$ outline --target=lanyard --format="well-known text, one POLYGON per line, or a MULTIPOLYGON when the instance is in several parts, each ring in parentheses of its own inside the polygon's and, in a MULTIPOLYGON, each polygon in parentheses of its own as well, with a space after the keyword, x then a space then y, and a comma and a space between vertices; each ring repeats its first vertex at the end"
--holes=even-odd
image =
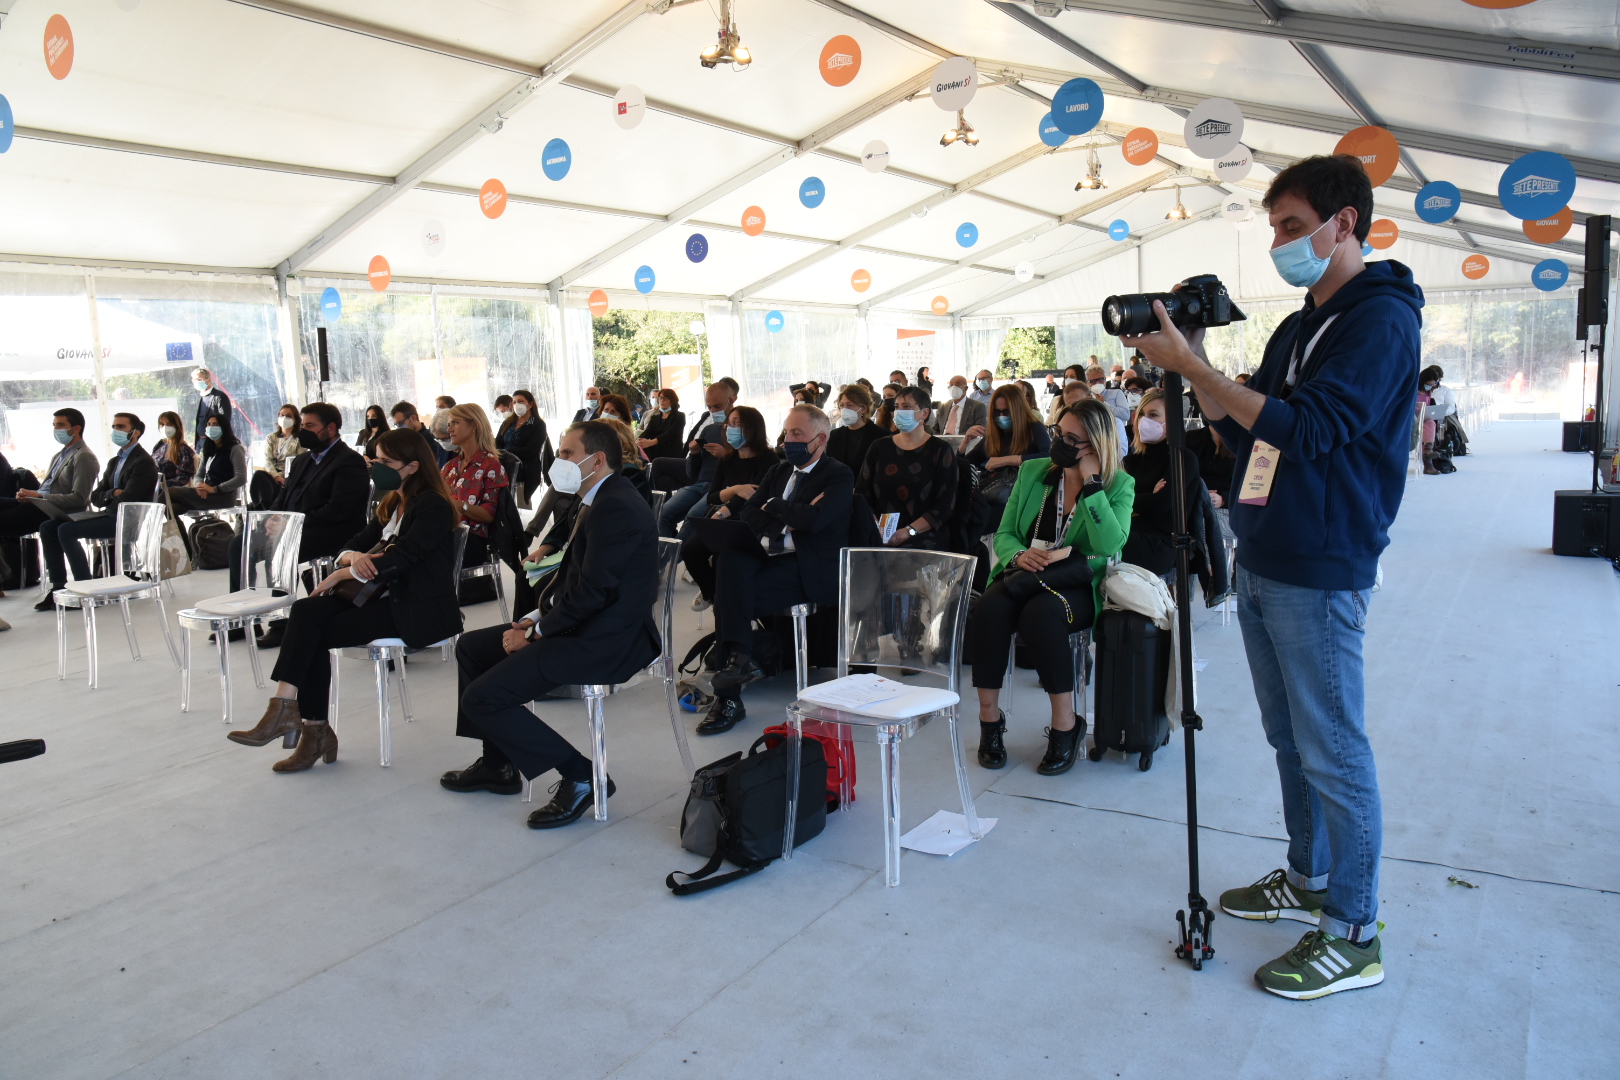
MULTIPOLYGON (((1060 477, 1057 490, 1055 509, 1055 514, 1057 529, 1054 541, 1057 546, 1062 546, 1075 511, 1065 514, 1063 509, 1066 504, 1065 491, 1066 471, 1060 477)), ((1078 501, 1074 510, 1078 510, 1078 501)))
POLYGON ((1296 336, 1294 352, 1285 381, 1285 386, 1291 389, 1295 387, 1298 374, 1302 363, 1307 361, 1318 342, 1327 329, 1338 318, 1338 312, 1329 317, 1310 339, 1305 348, 1303 356, 1299 352, 1297 334, 1296 336))

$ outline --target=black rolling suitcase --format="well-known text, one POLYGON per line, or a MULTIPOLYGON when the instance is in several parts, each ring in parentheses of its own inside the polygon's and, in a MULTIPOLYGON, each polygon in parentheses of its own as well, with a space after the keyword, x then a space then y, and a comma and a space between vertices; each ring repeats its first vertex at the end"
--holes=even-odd
POLYGON ((1102 612, 1094 635, 1097 641, 1094 720, 1094 744, 1087 757, 1095 763, 1107 749, 1140 754, 1138 766, 1141 771, 1150 770, 1154 751, 1169 741, 1169 720, 1163 708, 1171 655, 1169 631, 1160 630, 1148 617, 1135 612, 1109 609, 1102 612))

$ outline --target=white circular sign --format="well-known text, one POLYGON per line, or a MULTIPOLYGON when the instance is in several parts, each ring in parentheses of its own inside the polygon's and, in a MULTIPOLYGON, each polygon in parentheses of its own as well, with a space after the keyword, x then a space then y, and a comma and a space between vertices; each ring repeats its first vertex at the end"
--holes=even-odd
POLYGON ((693 335, 699 337, 703 336, 706 331, 705 323, 701 320, 693 320, 689 325, 689 332, 693 335))
POLYGON ((443 252, 445 245, 445 234, 443 225, 438 219, 426 221, 422 227, 419 238, 424 252, 429 256, 436 257, 443 252))
POLYGON ((1219 179, 1234 183, 1240 182, 1248 177, 1253 167, 1253 155, 1246 146, 1239 144, 1229 153, 1217 156, 1213 163, 1213 170, 1219 179))
POLYGON ((1014 275, 1016 280, 1021 283, 1026 283, 1032 280, 1034 276, 1035 270, 1032 262, 1028 261, 1022 261, 1017 264, 1014 269, 1014 275))
POLYGON ((934 69, 931 79, 931 92, 933 103, 942 110, 953 112, 966 107, 972 100, 976 92, 977 82, 976 66, 971 58, 958 56, 945 60, 934 69))
POLYGON ((866 170, 873 173, 881 173, 889 166, 890 152, 888 145, 880 140, 873 140, 864 147, 861 156, 861 163, 866 170))
POLYGON ((1222 205, 1222 216, 1229 221, 1236 222, 1252 215, 1252 209, 1247 197, 1239 195, 1228 195, 1222 205))
POLYGON ((646 111, 646 103, 644 95, 640 89, 633 85, 625 85, 615 96, 612 107, 615 122, 623 129, 634 129, 642 120, 646 111))
POLYGON ((1251 211, 1249 215, 1232 223, 1238 232, 1247 232, 1252 228, 1256 220, 1256 215, 1251 211))
POLYGON ((1184 136, 1187 148, 1202 158, 1213 159, 1232 153, 1240 143, 1243 135, 1244 119, 1238 106, 1230 100, 1222 98, 1210 98, 1197 105, 1187 116, 1184 127, 1184 136))

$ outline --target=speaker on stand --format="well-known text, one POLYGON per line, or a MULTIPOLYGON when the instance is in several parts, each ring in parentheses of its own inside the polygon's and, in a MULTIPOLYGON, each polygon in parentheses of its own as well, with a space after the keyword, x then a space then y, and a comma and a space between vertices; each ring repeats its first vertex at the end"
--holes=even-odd
POLYGON ((317 338, 319 394, 318 400, 325 401, 327 384, 330 380, 329 364, 328 335, 326 327, 321 326, 316 329, 317 338))
POLYGON ((1565 446, 1592 453, 1592 476, 1590 489, 1555 491, 1553 550, 1558 555, 1592 556, 1620 561, 1620 492, 1602 491, 1600 465, 1603 441, 1605 405, 1604 380, 1611 265, 1610 240, 1613 223, 1610 215, 1591 215, 1586 219, 1585 284, 1577 296, 1577 339, 1586 340, 1590 351, 1596 353, 1597 379, 1594 420, 1565 425, 1565 446))

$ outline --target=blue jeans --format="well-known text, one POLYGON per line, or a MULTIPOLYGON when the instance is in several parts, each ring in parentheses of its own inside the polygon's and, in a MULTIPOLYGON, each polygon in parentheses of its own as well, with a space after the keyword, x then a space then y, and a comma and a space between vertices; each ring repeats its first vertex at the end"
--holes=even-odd
POLYGON ((1296 889, 1327 890, 1319 928, 1334 936, 1362 943, 1377 935, 1379 863, 1382 837, 1381 802, 1373 755, 1365 730, 1363 647, 1369 591, 1320 591, 1289 585, 1253 574, 1240 566, 1236 578, 1239 620, 1265 733, 1276 753, 1285 825, 1289 835, 1287 878, 1296 889))
POLYGON ((662 509, 659 521, 659 536, 673 538, 678 535, 679 526, 693 508, 705 499, 708 487, 706 482, 686 486, 671 492, 662 509))

